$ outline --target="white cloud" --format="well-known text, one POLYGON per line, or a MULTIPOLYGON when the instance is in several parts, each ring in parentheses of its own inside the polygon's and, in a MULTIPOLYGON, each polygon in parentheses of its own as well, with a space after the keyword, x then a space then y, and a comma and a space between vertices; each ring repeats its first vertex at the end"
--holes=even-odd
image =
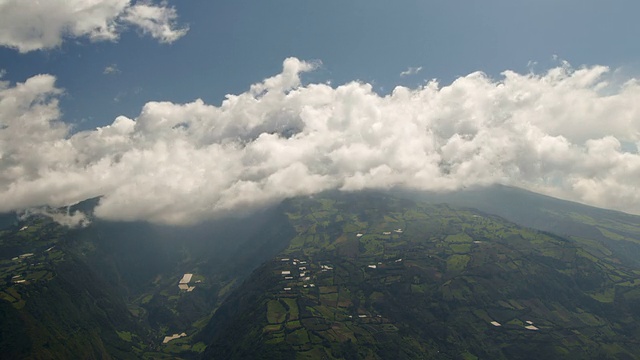
POLYGON ((105 75, 110 75, 117 74, 121 72, 118 67, 117 64, 112 64, 107 66, 106 66, 102 73, 105 75))
POLYGON ((177 13, 175 9, 164 6, 156 6, 148 1, 144 1, 127 8, 122 18, 123 21, 136 26, 143 31, 144 34, 148 34, 163 43, 172 43, 186 34, 189 29, 185 27, 180 29, 176 27, 177 13))
POLYGON ((36 215, 45 216, 62 225, 72 228, 76 228, 87 227, 91 222, 87 215, 79 211, 71 212, 69 208, 65 210, 61 209, 53 209, 46 207, 42 207, 40 208, 32 208, 27 210, 20 214, 20 218, 24 219, 36 215))
POLYGON ((134 26, 161 42, 170 43, 185 35, 188 29, 186 27, 180 28, 176 23, 177 15, 175 9, 163 2, 158 6, 146 1, 140 1, 134 4, 129 0, 50 0, 42 1, 0 0, 0 45, 14 48, 23 53, 35 50, 49 49, 59 46, 65 38, 87 38, 93 41, 115 41, 128 26, 134 26))
POLYGON ((407 68, 407 70, 401 72, 400 75, 402 77, 408 76, 410 75, 414 75, 418 73, 422 70, 422 66, 418 67, 411 67, 407 68))
POLYGON ((175 224, 185 224, 295 196, 312 194, 329 189, 353 190, 398 187, 442 191, 480 184, 502 183, 604 207, 640 213, 640 154, 623 150, 622 144, 640 144, 640 83, 632 79, 615 86, 606 67, 597 66, 573 70, 567 63, 541 74, 505 72, 500 79, 494 80, 481 73, 472 73, 444 87, 433 81, 417 89, 398 87, 388 96, 377 95, 370 84, 354 82, 334 87, 323 83, 301 85, 299 73, 313 70, 315 65, 292 58, 285 60, 282 73, 252 86, 247 92, 228 96, 219 107, 197 100, 191 103, 147 102, 137 118, 118 117, 111 125, 70 135, 67 125, 61 122, 56 99, 60 92, 51 76, 41 74, 15 86, 3 82, 0 93, 0 211, 42 206, 60 207, 103 195, 95 214, 105 219, 138 220, 175 224))

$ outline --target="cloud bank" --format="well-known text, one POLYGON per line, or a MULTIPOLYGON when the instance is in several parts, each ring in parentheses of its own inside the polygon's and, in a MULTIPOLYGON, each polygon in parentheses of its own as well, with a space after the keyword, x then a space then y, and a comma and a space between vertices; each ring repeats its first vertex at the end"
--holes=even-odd
POLYGON ((149 1, 138 1, 134 3, 130 0, 46 0, 42 1, 0 0, 0 45, 14 48, 23 53, 36 50, 50 49, 59 46, 65 38, 87 38, 93 41, 116 41, 121 33, 129 27, 136 28, 163 43, 171 43, 186 34, 188 27, 180 27, 176 24, 177 12, 165 2, 155 5, 149 1))
POLYGON ((60 119, 57 98, 60 94, 51 75, 39 75, 14 85, 3 82, 0 88, 0 212, 47 205, 57 208, 102 195, 95 214, 100 218, 116 220, 145 220, 158 223, 187 224, 300 195, 307 195, 330 189, 350 191, 399 187, 443 191, 478 185, 501 183, 598 206, 640 213, 640 156, 637 149, 640 144, 640 84, 633 78, 620 85, 608 82, 613 77, 606 67, 597 66, 574 69, 565 64, 541 74, 520 74, 506 70, 498 80, 476 71, 443 87, 434 80, 416 89, 397 87, 386 97, 373 92, 371 84, 354 82, 334 87, 324 84, 301 84, 300 74, 313 70, 317 65, 292 58, 284 60, 282 72, 250 87, 247 92, 228 96, 218 107, 199 100, 190 103, 148 102, 135 120, 120 115, 111 125, 73 134, 60 119))

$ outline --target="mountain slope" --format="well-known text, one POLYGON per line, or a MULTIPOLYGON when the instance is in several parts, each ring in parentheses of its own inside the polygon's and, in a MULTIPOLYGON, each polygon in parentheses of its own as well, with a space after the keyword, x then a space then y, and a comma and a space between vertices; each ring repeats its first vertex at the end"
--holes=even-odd
POLYGON ((173 228, 140 223, 115 223, 96 220, 87 228, 71 230, 42 217, 18 220, 16 216, 6 215, 0 233, 0 352, 12 358, 119 358, 194 358, 204 350, 205 344, 192 341, 192 336, 204 326, 215 309, 237 284, 263 262, 284 249, 294 233, 283 213, 272 208, 241 218, 229 218, 185 228, 173 228), (178 287, 178 282, 186 273, 193 274, 188 292, 178 287), (188 336, 164 343, 165 336, 182 333, 188 336))
POLYGON ((496 185, 491 187, 470 189, 448 193, 432 193, 405 191, 398 191, 398 195, 414 199, 419 199, 432 203, 445 203, 457 206, 475 208, 487 213, 497 215, 520 225, 554 233, 580 241, 586 246, 596 240, 598 247, 604 247, 608 251, 613 252, 621 261, 636 266, 640 266, 640 216, 598 208, 555 198, 512 187, 496 185))
POLYGON ((3 258, 0 262, 0 270, 3 280, 0 286, 0 316, 3 326, 0 335, 0 353, 9 358, 54 359, 81 358, 85 359, 136 358, 140 350, 138 346, 146 340, 137 336, 131 342, 130 335, 142 333, 121 298, 116 291, 94 274, 70 249, 68 230, 44 218, 34 218, 20 228, 14 227, 6 228, 0 232, 0 248, 3 258))
POLYGON ((640 287, 638 267, 624 263, 612 253, 594 253, 597 243, 587 246, 581 241, 525 228, 488 214, 441 205, 431 205, 389 197, 363 193, 324 196, 290 201, 286 212, 297 234, 283 253, 257 270, 220 308, 202 334, 210 343, 204 358, 342 358, 527 359, 531 358, 634 359, 639 353, 640 287))

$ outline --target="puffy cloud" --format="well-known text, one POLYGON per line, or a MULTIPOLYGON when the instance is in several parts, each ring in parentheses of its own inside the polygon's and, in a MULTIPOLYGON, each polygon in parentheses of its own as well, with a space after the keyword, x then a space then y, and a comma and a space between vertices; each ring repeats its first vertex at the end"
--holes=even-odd
POLYGON ((0 0, 0 45, 11 47, 23 53, 35 50, 50 49, 60 45, 65 37, 72 38, 86 37, 93 41, 115 41, 127 26, 134 26, 161 42, 170 43, 185 35, 188 29, 185 27, 181 28, 176 25, 177 14, 174 8, 170 7, 163 1, 159 6, 146 1, 139 1, 133 5, 130 0, 54 0, 40 1, 0 0))
POLYGON ((3 82, 0 92, 0 212, 38 206, 64 206, 102 195, 95 214, 101 218, 123 220, 146 220, 159 223, 186 224, 300 195, 307 195, 330 189, 351 190, 400 187, 440 191, 454 190, 467 186, 503 183, 594 205, 640 213, 640 154, 624 150, 631 144, 640 144, 640 84, 633 79, 615 86, 606 67, 597 66, 574 69, 567 64, 540 74, 520 74, 508 71, 495 80, 479 72, 465 76, 444 87, 433 81, 414 89, 398 87, 389 95, 379 96, 368 83, 353 82, 334 87, 326 84, 301 84, 300 73, 314 70, 315 65, 293 58, 285 59, 282 72, 250 87, 246 93, 228 95, 219 107, 197 100, 190 103, 148 102, 135 119, 120 116, 107 126, 72 134, 60 119, 56 99, 60 92, 51 76, 41 74, 15 86, 3 82))

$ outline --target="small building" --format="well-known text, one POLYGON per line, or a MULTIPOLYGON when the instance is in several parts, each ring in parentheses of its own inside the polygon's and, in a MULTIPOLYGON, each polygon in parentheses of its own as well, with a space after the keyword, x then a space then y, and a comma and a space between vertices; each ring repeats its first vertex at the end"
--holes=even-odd
POLYGON ((187 284, 191 281, 193 274, 187 273, 185 273, 179 283, 182 284, 187 284))
POLYGON ((174 334, 170 336, 165 336, 163 340, 163 344, 169 343, 168 342, 182 337, 186 337, 187 336, 184 332, 180 334, 174 334))
POLYGON ((192 291, 194 287, 190 290, 189 290, 190 288, 188 284, 191 282, 193 275, 194 274, 186 273, 185 273, 182 278, 179 282, 178 286, 180 290, 190 291, 192 291))

